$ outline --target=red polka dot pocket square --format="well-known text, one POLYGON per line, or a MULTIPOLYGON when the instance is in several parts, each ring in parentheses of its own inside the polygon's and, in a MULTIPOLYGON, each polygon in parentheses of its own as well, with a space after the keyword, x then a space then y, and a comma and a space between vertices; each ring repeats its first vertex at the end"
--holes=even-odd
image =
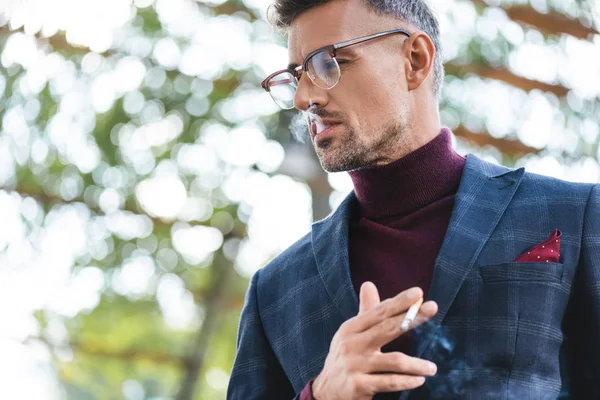
POLYGON ((558 263, 560 256, 560 241, 562 234, 557 228, 545 241, 530 249, 517 258, 512 262, 549 262, 558 263))

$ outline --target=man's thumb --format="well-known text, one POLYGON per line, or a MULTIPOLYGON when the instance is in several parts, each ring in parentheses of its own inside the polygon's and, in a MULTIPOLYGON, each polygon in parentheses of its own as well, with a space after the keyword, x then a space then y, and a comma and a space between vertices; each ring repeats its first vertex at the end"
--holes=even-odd
POLYGON ((378 291, 375 285, 371 282, 364 282, 361 286, 360 293, 359 310, 359 314, 367 311, 374 307, 380 303, 380 299, 378 291))

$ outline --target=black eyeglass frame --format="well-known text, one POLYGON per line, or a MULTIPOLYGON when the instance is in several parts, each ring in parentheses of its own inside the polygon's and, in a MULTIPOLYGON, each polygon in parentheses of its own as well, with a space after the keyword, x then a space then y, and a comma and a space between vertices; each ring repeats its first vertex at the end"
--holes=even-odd
MULTIPOLYGON (((294 68, 288 68, 276 71, 263 80, 261 84, 262 88, 269 93, 271 87, 269 84, 272 78, 282 73, 287 72, 291 74, 296 80, 299 80, 300 70, 304 72, 308 72, 308 64, 311 58, 317 54, 322 52, 327 51, 333 59, 335 59, 337 50, 384 36, 397 33, 403 34, 410 38, 411 35, 408 31, 397 29, 380 32, 344 41, 319 48, 313 51, 306 56, 301 65, 294 68)), ((313 78, 308 74, 309 78, 314 82, 313 78)), ((332 89, 337 83, 328 89, 332 89)))

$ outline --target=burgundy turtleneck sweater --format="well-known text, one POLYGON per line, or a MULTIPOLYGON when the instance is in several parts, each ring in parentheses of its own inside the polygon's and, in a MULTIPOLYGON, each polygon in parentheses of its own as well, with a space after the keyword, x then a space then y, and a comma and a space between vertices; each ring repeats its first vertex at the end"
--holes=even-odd
MULTIPOLYGON (((402 158, 385 166, 358 170, 349 172, 359 204, 350 223, 349 240, 349 257, 351 278, 357 297, 363 283, 368 280, 376 284, 382 301, 414 286, 422 287, 426 297, 433 272, 434 264, 446 233, 466 159, 454 151, 451 142, 452 133, 445 127, 432 141, 402 158)), ((403 335, 383 347, 382 352, 399 351, 409 354, 413 354, 412 335, 403 335)), ((301 393, 300 400, 313 400, 311 393, 312 380, 301 393)), ((384 394, 378 394, 373 398, 382 399, 389 397, 384 394)))

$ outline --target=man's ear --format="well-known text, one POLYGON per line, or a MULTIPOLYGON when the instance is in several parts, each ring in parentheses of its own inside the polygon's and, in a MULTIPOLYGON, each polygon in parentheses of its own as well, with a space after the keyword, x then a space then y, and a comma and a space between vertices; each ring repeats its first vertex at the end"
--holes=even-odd
POLYGON ((409 90, 417 90, 429 75, 433 68, 436 49, 430 38, 424 32, 415 32, 408 40, 408 45, 407 56, 409 67, 406 71, 406 81, 409 90))

